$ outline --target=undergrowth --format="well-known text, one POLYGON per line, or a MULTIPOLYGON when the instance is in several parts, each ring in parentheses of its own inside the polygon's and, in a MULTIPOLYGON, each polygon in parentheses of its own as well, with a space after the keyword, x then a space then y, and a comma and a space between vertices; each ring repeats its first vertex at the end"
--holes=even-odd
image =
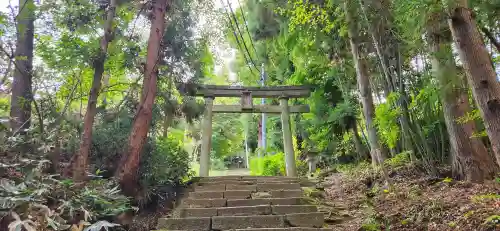
POLYGON ((333 182, 331 187, 326 189, 327 195, 336 204, 348 210, 347 214, 354 214, 343 224, 337 225, 340 229, 348 231, 353 230, 429 230, 433 231, 448 230, 476 230, 487 231, 500 230, 500 208, 499 183, 494 180, 479 184, 457 181, 449 177, 450 167, 444 166, 438 167, 439 173, 438 177, 427 175, 421 170, 423 166, 419 163, 411 163, 408 153, 402 153, 386 160, 385 163, 394 184, 394 191, 388 190, 381 174, 378 170, 373 170, 371 163, 365 162, 357 164, 344 164, 336 166, 337 173, 328 178, 333 182))
POLYGON ((48 230, 68 230, 71 226, 73 230, 82 230, 84 226, 89 230, 100 230, 105 227, 115 227, 120 225, 112 222, 113 218, 134 209, 130 203, 130 199, 122 195, 117 184, 110 180, 95 179, 83 184, 76 184, 70 180, 59 179, 57 175, 49 175, 42 172, 47 168, 48 161, 43 159, 23 157, 13 164, 2 163, 2 167, 8 171, 8 178, 0 179, 0 206, 2 218, 2 223, 8 223, 9 230, 43 231, 48 230))
MULTIPOLYGON (((9 137, 6 133, 0 132, 0 148, 1 161, 0 166, 0 230, 19 231, 53 231, 57 230, 88 231, 100 231, 107 227, 113 230, 123 230, 134 225, 132 221, 134 215, 148 214, 145 217, 164 212, 172 206, 171 201, 175 201, 178 191, 182 190, 184 182, 190 177, 190 158, 187 152, 183 150, 181 140, 176 133, 169 133, 167 137, 148 138, 145 146, 140 165, 140 189, 134 198, 125 197, 121 192, 119 185, 114 181, 113 174, 124 150, 133 117, 126 111, 113 120, 101 120, 95 127, 93 134, 93 144, 87 174, 91 180, 78 184, 62 177, 59 172, 54 172, 49 159, 54 150, 60 150, 61 158, 59 170, 63 170, 67 165, 70 157, 77 149, 79 137, 70 132, 58 134, 56 130, 47 130, 48 135, 30 131, 24 136, 9 137), (30 149, 20 149, 21 145, 30 149), (56 148, 58 142, 63 144, 56 148)), ((148 221, 141 230, 152 230, 156 221, 148 221)))
MULTIPOLYGON (((285 154, 282 152, 277 152, 276 154, 266 155, 262 157, 254 157, 250 159, 250 170, 252 175, 269 176, 286 176, 286 171, 285 154)), ((307 163, 304 161, 299 159, 296 151, 296 165, 299 176, 303 176, 307 175, 308 169, 307 163)))

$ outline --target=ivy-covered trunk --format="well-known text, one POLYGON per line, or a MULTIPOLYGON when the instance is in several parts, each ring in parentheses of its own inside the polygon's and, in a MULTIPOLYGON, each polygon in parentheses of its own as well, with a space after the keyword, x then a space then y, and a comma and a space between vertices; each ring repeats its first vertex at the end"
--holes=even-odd
POLYGON ((370 147, 370 152, 373 165, 377 165, 383 162, 385 158, 382 154, 377 133, 374 122, 374 108, 372 92, 370 85, 369 77, 367 71, 366 62, 360 51, 360 44, 358 35, 357 24, 353 17, 353 13, 349 4, 349 0, 345 0, 345 11, 352 56, 356 70, 358 88, 363 109, 363 114, 365 118, 366 125, 370 147))
POLYGON ((491 58, 486 48, 473 16, 472 11, 468 6, 467 0, 450 0, 450 11, 451 17, 448 21, 460 58, 466 71, 468 82, 472 89, 473 95, 485 124, 487 134, 488 134, 498 165, 500 165, 500 84, 498 83, 497 76, 492 64, 491 58))
POLYGON ((476 131, 474 121, 460 122, 459 118, 463 117, 470 112, 470 107, 468 99, 467 87, 462 78, 457 75, 456 65, 453 59, 451 44, 451 34, 446 28, 446 23, 443 27, 443 21, 438 13, 434 19, 430 21, 429 32, 429 39, 430 49, 432 56, 432 64, 434 76, 437 78, 441 91, 441 98, 443 106, 443 111, 449 138, 453 160, 453 173, 455 177, 474 182, 483 182, 484 179, 490 179, 494 177, 496 172, 496 167, 494 161, 489 155, 485 145, 477 138, 473 138, 473 133, 476 131))
POLYGON ((17 18, 17 38, 15 54, 15 68, 12 86, 10 117, 11 119, 10 124, 11 128, 14 133, 22 132, 30 127, 31 115, 31 102, 33 101, 32 90, 33 53, 34 43, 33 45, 34 35, 35 5, 33 0, 19 0, 19 6, 25 6, 20 8, 17 18))
POLYGON ((133 123, 128 143, 128 150, 123 156, 116 174, 119 181, 125 194, 130 195, 135 195, 138 188, 138 172, 141 152, 146 141, 147 136, 152 119, 152 112, 157 91, 158 67, 162 57, 162 41, 165 29, 165 16, 169 0, 155 0, 152 4, 152 16, 150 34, 148 42, 146 63, 141 98, 133 123))
POLYGON ((104 27, 104 34, 101 40, 99 53, 97 55, 94 60, 94 74, 87 104, 87 108, 84 119, 83 132, 78 153, 73 157, 71 165, 72 176, 75 181, 81 181, 86 179, 86 170, 88 163, 88 156, 89 156, 92 139, 92 130, 97 109, 96 108, 99 92, 101 88, 101 82, 104 71, 104 66, 108 49, 108 45, 112 38, 113 28, 113 22, 115 15, 117 0, 111 0, 107 13, 106 20, 104 27))

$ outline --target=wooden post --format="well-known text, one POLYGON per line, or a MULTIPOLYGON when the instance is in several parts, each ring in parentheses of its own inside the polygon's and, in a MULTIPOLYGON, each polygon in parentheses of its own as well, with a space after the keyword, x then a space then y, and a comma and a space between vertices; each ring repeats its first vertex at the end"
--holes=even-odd
POLYGON ((282 97, 279 99, 282 112, 281 113, 281 117, 283 137, 284 148, 285 154, 286 172, 287 176, 296 177, 297 175, 296 165, 294 153, 292 137, 290 119, 290 114, 288 104, 288 98, 282 97))
POLYGON ((251 110, 253 109, 253 105, 251 93, 250 91, 244 91, 243 93, 242 91, 241 102, 241 109, 244 110, 251 110))
POLYGON ((210 161, 211 142, 212 132, 212 110, 214 97, 205 97, 205 110, 203 119, 202 130, 202 141, 200 159, 200 165, 199 176, 204 177, 209 177, 210 161))

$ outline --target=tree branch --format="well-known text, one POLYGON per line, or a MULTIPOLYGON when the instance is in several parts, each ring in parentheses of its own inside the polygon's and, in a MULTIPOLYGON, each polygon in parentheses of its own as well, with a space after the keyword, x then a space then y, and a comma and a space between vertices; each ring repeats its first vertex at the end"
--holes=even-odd
POLYGON ((6 81, 8 77, 10 72, 11 72, 12 64, 13 63, 12 60, 9 59, 7 68, 3 78, 0 81, 0 86, 3 86, 6 81))
POLYGON ((485 35, 491 42, 496 48, 498 53, 499 51, 500 53, 500 43, 495 37, 490 30, 483 26, 481 26, 481 30, 485 35))

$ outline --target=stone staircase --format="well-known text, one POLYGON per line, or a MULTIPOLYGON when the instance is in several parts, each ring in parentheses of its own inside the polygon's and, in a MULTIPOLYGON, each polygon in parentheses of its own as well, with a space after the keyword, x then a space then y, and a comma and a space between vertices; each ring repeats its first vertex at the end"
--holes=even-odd
POLYGON ((178 207, 174 211, 171 218, 159 218, 157 229, 164 231, 168 230, 201 231, 233 230, 240 231, 330 231, 331 229, 324 228, 324 214, 318 211, 316 206, 308 205, 303 195, 298 178, 284 177, 225 176, 223 177, 214 177, 200 178, 187 197, 183 199, 178 207))

